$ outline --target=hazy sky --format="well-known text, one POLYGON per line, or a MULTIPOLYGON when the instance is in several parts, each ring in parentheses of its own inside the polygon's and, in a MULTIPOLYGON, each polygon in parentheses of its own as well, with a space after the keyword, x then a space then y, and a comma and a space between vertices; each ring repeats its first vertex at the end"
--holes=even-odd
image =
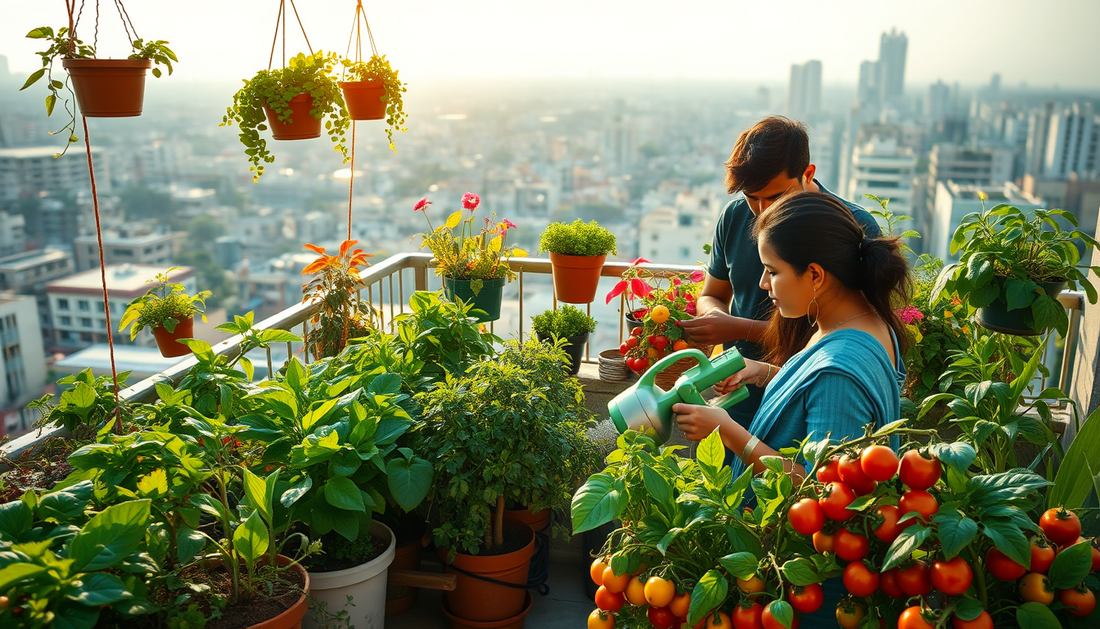
MULTIPOLYGON (((984 83, 997 71, 1008 88, 1021 83, 1100 88, 1100 0, 631 0, 394 0, 364 2, 378 46, 407 80, 442 77, 671 77, 742 81, 786 81, 790 64, 820 58, 826 83, 855 82, 860 60, 876 58, 880 33, 895 26, 909 36, 907 87, 917 88, 941 78, 947 82, 984 83)), ((181 59, 177 75, 182 79, 242 79, 267 66, 278 0, 129 0, 124 4, 142 37, 168 40, 181 59)), ((7 55, 12 71, 25 73, 37 68, 37 42, 23 37, 34 26, 66 24, 64 0, 0 0, 0 54, 7 55)), ((298 10, 314 47, 345 52, 355 0, 297 0, 298 10)), ((128 55, 112 0, 101 0, 100 56, 128 55)), ((94 0, 88 0, 79 32, 84 41, 91 41, 94 0)), ((306 48, 291 12, 288 53, 306 48)))

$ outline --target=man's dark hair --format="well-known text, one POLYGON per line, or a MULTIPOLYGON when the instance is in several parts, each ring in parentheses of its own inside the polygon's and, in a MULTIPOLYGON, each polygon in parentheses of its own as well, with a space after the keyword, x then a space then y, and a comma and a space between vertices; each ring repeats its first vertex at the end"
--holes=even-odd
POLYGON ((810 163, 809 142, 805 124, 782 116, 771 116, 761 120, 740 135, 729 158, 725 164, 727 170, 725 181, 728 193, 732 195, 741 191, 752 193, 764 188, 771 180, 783 173, 792 178, 801 177, 810 163))

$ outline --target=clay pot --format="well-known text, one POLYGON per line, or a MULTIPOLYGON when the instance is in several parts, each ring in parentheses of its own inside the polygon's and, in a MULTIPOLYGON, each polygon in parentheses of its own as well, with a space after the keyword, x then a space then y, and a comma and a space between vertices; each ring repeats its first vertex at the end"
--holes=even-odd
POLYGON ((289 122, 281 122, 274 111, 265 105, 264 109, 267 117, 268 125, 274 139, 279 140, 287 140, 308 139, 320 137, 321 133, 321 120, 309 114, 313 107, 313 98, 307 94, 300 94, 290 100, 291 117, 289 122))
MULTIPOLYGON (((419 571, 421 566, 421 554, 424 546, 423 540, 419 538, 396 547, 395 556, 390 568, 395 571, 419 571)), ((390 585, 387 589, 386 615, 393 615, 402 613, 410 609, 415 602, 419 589, 411 586, 402 586, 390 585)))
POLYGON ((192 316, 179 321, 175 328, 174 332, 169 332, 164 328, 160 326, 151 329, 162 356, 170 358, 188 355, 192 352, 186 344, 176 342, 180 339, 186 339, 193 338, 194 320, 192 316))
MULTIPOLYGON (((301 629, 303 619, 308 609, 310 593, 310 578, 308 573, 300 564, 296 564, 290 569, 301 576, 303 583, 303 592, 292 606, 278 615, 265 621, 249 626, 249 629, 301 629)), ((291 559, 282 555, 278 555, 276 561, 281 567, 292 563, 291 559)), ((209 560, 207 565, 220 567, 224 564, 219 560, 209 560)))
MULTIPOLYGON (((456 590, 444 593, 444 609, 449 618, 457 618, 460 622, 452 621, 452 627, 495 627, 522 626, 523 617, 530 605, 530 596, 526 589, 501 585, 482 580, 455 570, 451 565, 470 573, 525 587, 528 581, 529 566, 534 550, 535 534, 529 525, 510 519, 506 521, 521 527, 527 541, 521 549, 500 555, 479 556, 457 553, 453 564, 445 564, 446 572, 457 576, 456 590), (514 622, 518 619, 519 625, 495 624, 506 621, 514 622), (471 620, 475 623, 493 622, 489 625, 469 624, 471 620)), ((446 563, 447 550, 441 548, 437 550, 446 563)))
POLYGON ((552 264, 552 268, 555 296, 558 300, 566 303, 577 304, 589 303, 594 301, 606 255, 598 256, 579 256, 550 253, 549 257, 552 264))
POLYGON ((146 71, 154 65, 151 59, 64 59, 63 65, 70 75, 80 114, 87 117, 132 117, 141 115, 143 108, 143 100, 146 71))
POLYGON ((353 120, 376 120, 385 119, 387 103, 381 99, 386 95, 384 85, 381 81, 370 80, 354 82, 339 82, 349 116, 353 120))
POLYGON ((544 533, 549 534, 549 528, 551 524, 551 509, 544 509, 537 512, 532 512, 526 509, 509 509, 504 512, 506 518, 526 524, 531 527, 535 533, 544 533))
POLYGON ((520 629, 524 626, 525 618, 532 606, 533 600, 530 592, 525 592, 525 600, 521 612, 512 617, 494 621, 471 621, 456 616, 449 611, 445 603, 441 605, 445 614, 450 622, 452 629, 520 629))

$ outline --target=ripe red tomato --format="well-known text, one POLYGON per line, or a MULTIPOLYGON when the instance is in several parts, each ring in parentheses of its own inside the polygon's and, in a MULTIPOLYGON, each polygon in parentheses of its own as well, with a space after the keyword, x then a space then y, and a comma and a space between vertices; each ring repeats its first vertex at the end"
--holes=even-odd
POLYGON ((919 561, 915 561, 910 567, 898 570, 896 580, 899 587, 907 596, 925 596, 931 591, 932 586, 927 565, 919 561))
POLYGON ((634 368, 638 373, 645 371, 649 366, 649 362, 648 358, 643 357, 636 359, 634 368))
POLYGON ((835 535, 828 535, 823 530, 813 534, 812 539, 814 548, 817 552, 822 554, 834 552, 835 546, 835 535))
POLYGON ((903 455, 900 462, 899 473, 902 482, 911 489, 918 490, 925 490, 933 486, 940 478, 942 474, 942 466, 939 460, 935 458, 925 458, 916 450, 910 450, 903 455))
POLYGON ((831 459, 817 469, 817 477, 820 482, 826 484, 833 482, 840 482, 839 469, 839 459, 831 459))
POLYGON ((795 531, 803 535, 812 535, 822 529, 825 523, 825 515, 817 501, 809 498, 803 498, 790 507, 788 515, 788 520, 795 531))
POLYGON ((832 482, 825 486, 823 495, 819 503, 826 517, 835 521, 846 521, 855 515, 855 511, 848 510, 847 506, 855 500, 855 494, 846 484, 839 482, 832 482))
POLYGON ((841 528, 836 534, 834 540, 834 545, 837 556, 846 561, 858 561, 868 556, 870 548, 869 540, 863 535, 841 528))
POLYGON ((968 621, 963 620, 957 616, 952 617, 952 625, 953 629, 994 629, 994 625, 991 617, 984 609, 976 619, 968 621))
POLYGON ((910 490, 901 496, 899 500, 899 510, 901 515, 911 512, 916 512, 921 515, 926 522, 931 520, 931 517, 938 511, 939 505, 935 498, 925 490, 910 490))
POLYGON ((647 615, 652 625, 657 629, 671 629, 678 624, 678 619, 669 609, 662 607, 649 607, 647 615))
POLYGON ((634 336, 626 338, 625 343, 629 348, 633 348, 638 346, 639 342, 639 338, 634 336))
POLYGON ((762 618, 763 610, 763 606, 757 603, 752 603, 747 606, 743 603, 734 608, 732 616, 732 621, 733 629, 763 629, 763 622, 762 618))
POLYGON ((621 354, 622 355, 624 356, 629 352, 630 348, 625 342, 620 345, 620 346, 619 350, 621 354))
POLYGON ((889 598, 899 599, 907 597, 901 589, 897 582, 898 568, 893 568, 880 574, 880 588, 889 598))
POLYGON ((1067 612, 1074 616, 1081 617, 1086 616, 1092 613, 1096 606, 1096 598, 1092 591, 1083 586, 1078 586, 1079 589, 1074 589, 1062 590, 1058 592, 1058 598, 1060 602, 1068 608, 1067 612))
POLYGON ((652 335, 647 338, 648 344, 653 347, 659 350, 663 350, 668 346, 669 342, 668 338, 662 335, 652 335))
POLYGON ((910 607, 903 611, 898 620, 898 629, 932 629, 934 626, 921 616, 921 607, 910 607))
POLYGON ((899 465, 898 457, 889 447, 881 445, 873 445, 864 449, 860 456, 860 465, 864 474, 872 480, 881 482, 889 480, 897 473, 899 465))
POLYGON ((642 333, 643 329, 642 327, 635 327, 630 329, 630 335, 633 336, 637 337, 638 336, 642 333))
POLYGON ((805 586, 795 586, 790 588, 788 600, 792 607, 798 612, 809 614, 817 611, 823 605, 824 599, 823 589, 818 583, 805 586))
POLYGON ((1098 547, 1099 540, 1095 538, 1090 540, 1092 558, 1091 571, 1094 572, 1100 571, 1100 547, 1098 547))
POLYGON ((857 597, 867 597, 872 595, 879 586, 880 579, 878 574, 868 569, 864 562, 862 560, 852 562, 845 567, 842 577, 843 583, 846 589, 853 595, 857 597))
POLYGON ((1027 572, 1027 568, 1010 559, 1005 554, 994 548, 987 553, 985 560, 985 568, 996 578, 1003 581, 1014 581, 1022 577, 1027 572))
POLYGON ((609 565, 605 570, 603 575, 602 584, 609 592, 616 593, 621 593, 626 590, 631 578, 630 574, 617 575, 609 565))
POLYGON ((1030 545, 1031 562, 1030 567, 1030 572, 1046 573, 1053 561, 1056 555, 1055 550, 1043 539, 1036 537, 1031 540, 1030 545))
POLYGON ((874 491, 876 485, 875 481, 867 476, 863 471, 858 457, 852 457, 848 455, 844 455, 840 460, 838 470, 842 482, 853 490, 858 495, 865 495, 874 491))
MULTIPOLYGON (((777 601, 773 601, 764 608, 762 615, 762 620, 764 629, 787 629, 772 615, 772 607, 777 601)), ((800 625, 800 615, 795 611, 791 625, 789 629, 797 629, 800 625)))
POLYGON ((950 596, 957 596, 963 594, 971 585, 973 574, 971 567, 961 556, 950 560, 934 560, 931 570, 931 581, 934 588, 950 596))
POLYGON ((597 609, 592 612, 588 618, 587 625, 588 629, 614 629, 615 623, 614 616, 607 612, 597 609))
POLYGON ((1055 598, 1055 594, 1046 575, 1033 572, 1024 576, 1019 583, 1019 587, 1020 597, 1027 602, 1036 602, 1046 605, 1050 605, 1055 598))
POLYGON ((1039 524, 1045 536, 1057 545, 1073 544, 1081 534, 1081 525, 1077 516, 1063 508, 1048 509, 1041 517, 1039 524))
POLYGON ((873 528, 873 532, 878 539, 889 545, 899 536, 904 528, 898 524, 901 514, 899 508, 894 505, 883 505, 878 507, 875 511, 876 518, 881 518, 882 522, 873 528))
POLYGON ((607 590, 606 586, 600 586, 595 595, 595 603, 599 609, 610 612, 615 612, 622 608, 625 599, 621 593, 613 593, 607 590))
POLYGON ((595 584, 599 586, 603 584, 603 573, 609 565, 606 561, 604 557, 596 557, 593 561, 590 567, 590 577, 595 584))

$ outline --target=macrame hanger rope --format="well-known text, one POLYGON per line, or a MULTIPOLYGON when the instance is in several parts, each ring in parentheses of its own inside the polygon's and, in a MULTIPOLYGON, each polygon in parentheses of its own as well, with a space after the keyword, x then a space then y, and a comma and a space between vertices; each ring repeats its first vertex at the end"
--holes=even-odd
POLYGON ((95 23, 93 43, 93 49, 98 49, 98 39, 99 23, 100 13, 99 0, 96 0, 95 9, 95 23))
POLYGON ((124 30, 132 46, 133 46, 134 41, 140 39, 134 26, 121 0, 114 0, 114 3, 118 12, 123 25, 124 30))
MULTIPOLYGON (((308 51, 310 51, 311 55, 315 54, 312 48, 307 35, 306 31, 298 13, 295 5, 294 0, 290 0, 291 7, 295 14, 296 19, 298 23, 306 43, 308 51)), ((284 34, 285 32, 285 21, 284 23, 284 34)))
MULTIPOLYGON (((277 16, 271 51, 269 57, 269 62, 268 69, 270 72, 273 62, 273 58, 280 32, 280 22, 283 18, 285 7, 284 2, 280 1, 279 9, 277 16)), ((285 65, 285 34, 284 36, 284 67, 285 65)))

